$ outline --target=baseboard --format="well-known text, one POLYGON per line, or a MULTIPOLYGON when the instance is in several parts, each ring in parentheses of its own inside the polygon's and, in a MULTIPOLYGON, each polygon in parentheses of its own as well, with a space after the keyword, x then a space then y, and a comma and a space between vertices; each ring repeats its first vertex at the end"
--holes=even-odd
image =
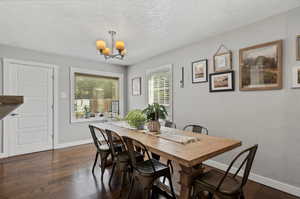
MULTIPOLYGON (((292 185, 275 180, 274 180, 270 178, 259 175, 256 174, 251 172, 249 176, 249 179, 259 183, 279 190, 296 196, 300 196, 300 188, 292 185)), ((212 160, 208 160, 203 163, 209 166, 214 167, 221 170, 226 171, 228 167, 228 165, 212 160)), ((232 168, 231 173, 235 173, 237 170, 237 168, 232 168)))
POLYGON ((8 155, 4 153, 0 153, 0 159, 8 157, 6 156, 8 155))
POLYGON ((81 140, 73 142, 63 143, 59 144, 54 147, 54 149, 58 149, 70 147, 75 146, 86 144, 92 143, 93 141, 92 139, 89 139, 85 140, 81 140))

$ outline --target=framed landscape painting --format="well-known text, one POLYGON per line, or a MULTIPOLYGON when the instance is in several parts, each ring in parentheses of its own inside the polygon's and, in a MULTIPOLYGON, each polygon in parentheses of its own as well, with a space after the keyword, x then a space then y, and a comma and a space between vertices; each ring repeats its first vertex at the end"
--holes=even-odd
POLYGON ((192 83, 196 83, 207 82, 208 80, 208 61, 207 59, 203 59, 198 61, 192 62, 192 83))
POLYGON ((293 83, 292 88, 300 88, 300 66, 298 67, 293 68, 293 75, 292 73, 293 77, 293 83))
POLYGON ((244 91, 259 90, 265 90, 282 89, 282 39, 277 41, 271 42, 258 45, 242 49, 241 48, 239 52, 240 70, 240 90, 244 91))
POLYGON ((210 74, 209 79, 210 84, 209 85, 210 92, 214 92, 229 91, 234 91, 235 87, 234 78, 234 71, 229 71, 227 72, 221 72, 210 74))
POLYGON ((135 77, 137 78, 133 78, 132 81, 132 95, 135 96, 140 96, 141 94, 141 77, 135 77))

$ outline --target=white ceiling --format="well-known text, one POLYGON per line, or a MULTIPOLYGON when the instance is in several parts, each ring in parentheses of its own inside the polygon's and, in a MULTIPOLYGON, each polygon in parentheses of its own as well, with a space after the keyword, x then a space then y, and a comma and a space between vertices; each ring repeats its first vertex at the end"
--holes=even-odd
POLYGON ((109 39, 107 31, 111 29, 118 31, 117 37, 125 41, 128 51, 128 56, 122 61, 108 61, 114 63, 125 65, 133 64, 145 59, 208 37, 217 34, 236 28, 291 9, 300 6, 300 0, 0 0, 0 43, 36 50, 91 59, 101 61, 105 60, 95 51, 95 39, 109 39))

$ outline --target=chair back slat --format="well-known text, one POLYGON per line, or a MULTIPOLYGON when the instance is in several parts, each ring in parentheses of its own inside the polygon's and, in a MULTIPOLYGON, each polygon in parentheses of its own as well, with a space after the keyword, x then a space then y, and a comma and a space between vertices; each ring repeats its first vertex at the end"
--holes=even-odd
POLYGON ((119 136, 116 132, 108 130, 105 131, 108 138, 109 147, 114 158, 118 158, 118 154, 120 151, 115 150, 119 147, 116 146, 120 146, 121 147, 121 151, 126 151, 126 148, 121 136, 119 136))
POLYGON ((242 180, 238 189, 239 190, 246 184, 252 167, 255 156, 257 151, 258 146, 257 144, 241 152, 233 159, 228 168, 222 179, 220 181, 217 187, 217 189, 218 191, 221 187, 224 181, 228 175, 235 162, 245 155, 245 157, 240 165, 238 169, 235 173, 233 177, 235 178, 242 169, 244 165, 246 165, 244 171, 242 178, 242 180))
MULTIPOLYGON (((128 136, 123 136, 123 138, 126 144, 127 148, 129 152, 130 157, 132 164, 132 166, 138 170, 137 165, 136 159, 135 157, 135 153, 136 149, 140 152, 147 155, 147 159, 152 160, 150 159, 152 159, 145 145, 138 141, 134 139, 127 137, 128 136)), ((150 162, 151 162, 151 166, 154 172, 155 172, 155 167, 151 160, 150 162)))
POLYGON ((100 146, 102 145, 101 141, 99 140, 97 135, 96 136, 96 132, 100 134, 97 134, 100 135, 103 139, 103 140, 108 146, 108 140, 106 136, 104 134, 104 130, 91 125, 89 125, 90 132, 95 146, 98 150, 100 150, 100 146))
POLYGON ((187 129, 191 128, 192 132, 199 133, 204 133, 208 135, 208 129, 205 127, 199 125, 189 124, 191 125, 186 125, 183 129, 183 130, 187 130, 187 129))

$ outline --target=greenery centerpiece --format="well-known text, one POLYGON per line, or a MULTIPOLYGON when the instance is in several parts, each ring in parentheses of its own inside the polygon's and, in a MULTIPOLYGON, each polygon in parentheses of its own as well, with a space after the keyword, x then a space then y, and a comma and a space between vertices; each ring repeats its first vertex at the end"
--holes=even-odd
POLYGON ((125 118, 125 119, 130 126, 135 128, 139 130, 145 129, 144 128, 144 126, 147 120, 147 119, 144 113, 140 110, 136 109, 137 110, 133 110, 129 112, 128 113, 125 118))
POLYGON ((148 104, 148 107, 143 110, 143 113, 146 115, 148 123, 147 126, 149 131, 152 132, 159 132, 160 130, 160 126, 159 119, 166 119, 166 118, 168 114, 165 107, 164 106, 157 103, 153 103, 152 105, 148 104))

